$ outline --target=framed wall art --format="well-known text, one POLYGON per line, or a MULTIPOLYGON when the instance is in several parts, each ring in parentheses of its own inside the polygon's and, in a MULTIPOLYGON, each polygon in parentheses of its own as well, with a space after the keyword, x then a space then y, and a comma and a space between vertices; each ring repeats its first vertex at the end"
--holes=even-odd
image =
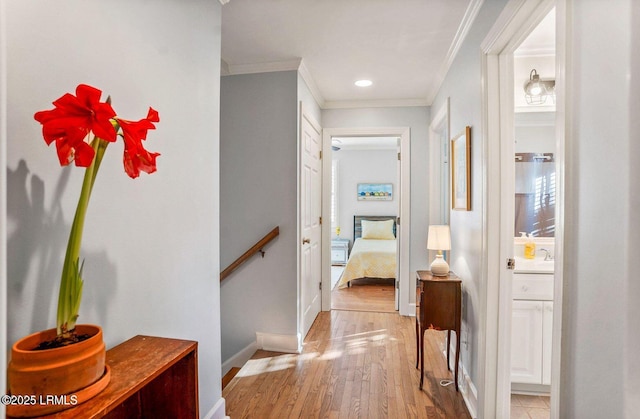
POLYGON ((391 201, 393 198, 393 185, 390 183, 361 183, 357 185, 357 197, 358 201, 391 201))
POLYGON ((451 141, 451 181, 452 189, 451 202, 453 210, 460 210, 467 211, 471 210, 471 127, 467 126, 463 132, 454 137, 451 141))

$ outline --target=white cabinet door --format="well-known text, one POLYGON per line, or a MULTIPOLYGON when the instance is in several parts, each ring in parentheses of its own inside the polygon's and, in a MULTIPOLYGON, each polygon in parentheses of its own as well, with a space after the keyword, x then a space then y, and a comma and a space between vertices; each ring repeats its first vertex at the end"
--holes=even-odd
POLYGON ((549 385, 551 384, 551 365, 552 343, 553 315, 553 301, 545 301, 543 304, 543 338, 542 354, 543 358, 542 373, 542 384, 549 385))
POLYGON ((511 367, 511 382, 539 384, 542 382, 542 360, 543 356, 542 352, 543 342, 543 301, 532 301, 514 300, 512 310, 511 367))

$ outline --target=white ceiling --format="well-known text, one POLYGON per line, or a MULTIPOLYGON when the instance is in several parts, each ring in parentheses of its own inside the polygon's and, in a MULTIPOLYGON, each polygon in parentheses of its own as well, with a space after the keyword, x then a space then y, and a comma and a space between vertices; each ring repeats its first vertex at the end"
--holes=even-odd
POLYGON ((556 19, 555 8, 553 8, 541 22, 534 29, 520 45, 513 55, 518 56, 542 56, 555 55, 555 29, 556 19))
POLYGON ((430 105, 461 43, 483 0, 232 0, 222 8, 222 46, 223 74, 235 74, 296 69, 302 63, 301 71, 307 81, 312 80, 311 89, 323 108, 361 106, 363 102, 371 106, 416 105, 430 105), (367 89, 354 86, 355 81, 362 78, 371 79, 374 84, 367 89))

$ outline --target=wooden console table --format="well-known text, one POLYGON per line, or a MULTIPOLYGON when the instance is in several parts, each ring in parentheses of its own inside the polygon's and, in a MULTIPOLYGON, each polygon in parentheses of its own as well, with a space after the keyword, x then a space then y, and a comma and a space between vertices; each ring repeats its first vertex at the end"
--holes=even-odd
POLYGON ((454 380, 456 389, 458 392, 458 368, 460 348, 461 308, 461 280, 451 272, 445 277, 433 276, 430 271, 417 271, 416 286, 416 335, 417 355, 416 368, 418 368, 418 360, 420 364, 420 389, 422 389, 424 376, 424 334, 427 329, 448 330, 447 349, 447 367, 450 371, 449 360, 451 330, 456 332, 456 352, 454 380))
POLYGON ((43 417, 60 419, 73 418, 158 418, 162 417, 183 418, 199 418, 197 363, 197 342, 139 335, 107 351, 106 361, 111 370, 111 379, 106 389, 90 400, 67 410, 43 417))

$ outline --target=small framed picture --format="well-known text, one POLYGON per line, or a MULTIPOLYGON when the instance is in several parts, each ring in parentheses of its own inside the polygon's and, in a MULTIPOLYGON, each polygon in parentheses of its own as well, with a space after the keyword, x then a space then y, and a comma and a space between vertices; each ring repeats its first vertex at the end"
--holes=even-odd
POLYGON ((357 185, 357 199, 360 201, 391 201, 393 198, 393 185, 390 183, 362 183, 357 185))

